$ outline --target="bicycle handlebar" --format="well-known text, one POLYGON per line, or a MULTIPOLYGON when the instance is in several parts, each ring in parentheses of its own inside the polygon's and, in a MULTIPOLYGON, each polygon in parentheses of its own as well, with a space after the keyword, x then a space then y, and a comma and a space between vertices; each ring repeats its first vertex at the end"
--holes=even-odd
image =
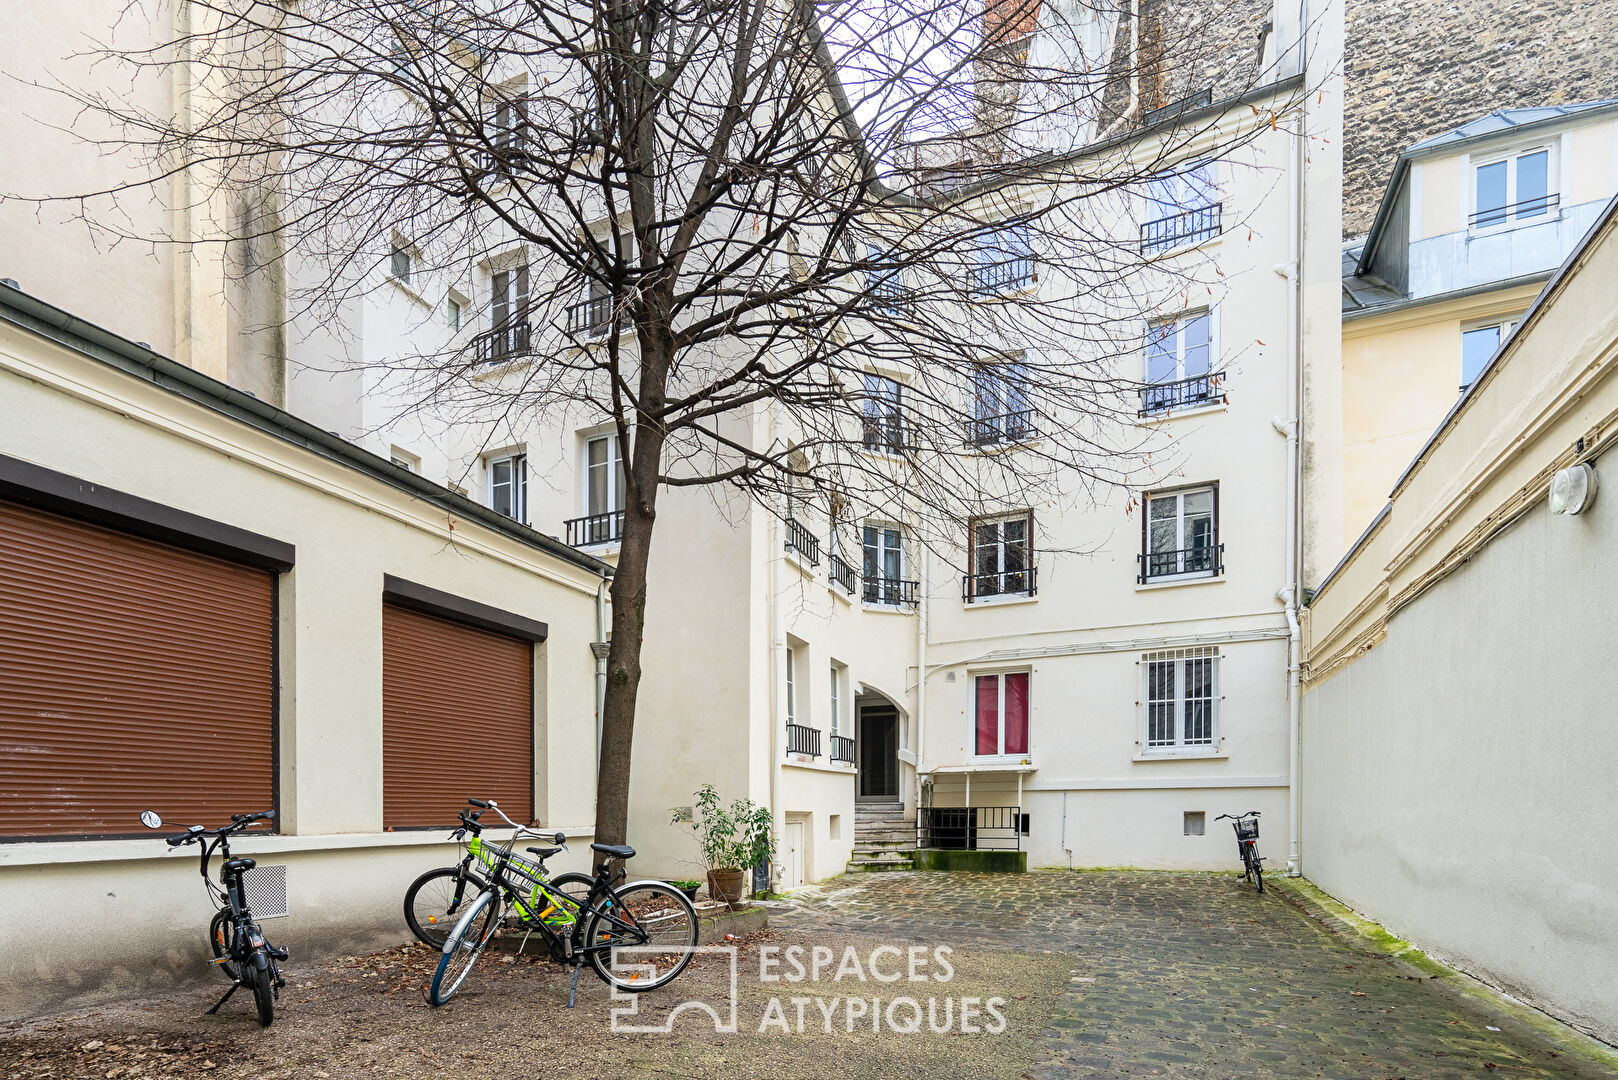
MULTIPOLYGON (((483 811, 491 809, 504 821, 514 829, 513 844, 519 836, 538 837, 550 839, 557 845, 566 849, 564 832, 558 831, 553 834, 542 833, 533 827, 521 825, 513 821, 502 811, 495 800, 468 799, 470 805, 482 808, 478 814, 471 815, 473 822, 479 817, 483 811)), ((462 821, 467 819, 466 811, 462 811, 462 821)), ((457 829, 458 833, 465 831, 457 829)))
POLYGON ((1257 817, 1261 816, 1261 812, 1256 810, 1252 810, 1238 815, 1223 814, 1218 816, 1215 820, 1221 820, 1228 819, 1237 820, 1248 817, 1257 817))

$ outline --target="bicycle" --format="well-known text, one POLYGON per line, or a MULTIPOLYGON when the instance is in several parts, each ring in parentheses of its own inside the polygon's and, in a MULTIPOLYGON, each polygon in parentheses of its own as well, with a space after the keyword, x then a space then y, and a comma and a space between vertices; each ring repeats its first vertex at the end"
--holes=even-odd
MULTIPOLYGON (((274 820, 275 811, 232 815, 231 822, 212 831, 213 840, 206 839, 210 832, 202 825, 191 825, 184 833, 166 839, 171 849, 195 843, 201 843, 201 874, 218 909, 210 923, 209 938, 213 959, 233 984, 206 1014, 213 1015, 240 987, 251 987, 260 1026, 269 1027, 273 1021, 276 1000, 284 982, 277 965, 289 957, 286 949, 268 944, 250 909, 244 889, 243 875, 257 865, 253 858, 232 858, 229 849, 229 836, 245 830, 257 822, 274 820), (215 885, 208 877, 209 861, 216 850, 224 859, 220 869, 220 885, 215 885)), ((152 810, 142 811, 140 820, 148 829, 160 829, 163 824, 161 817, 152 810)))
MULTIPOLYGON (((424 943, 439 951, 457 921, 464 901, 479 894, 490 886, 487 874, 496 860, 495 852, 503 850, 499 845, 487 844, 481 839, 483 809, 469 814, 464 808, 459 814, 460 824, 448 837, 461 842, 471 835, 458 865, 435 868, 420 875, 407 889, 404 900, 405 919, 413 934, 424 943)), ((586 874, 568 873, 549 878, 552 889, 568 889, 578 896, 588 891, 593 879, 586 874)), ((540 904, 537 887, 530 892, 530 904, 540 904)), ((524 828, 513 835, 511 843, 515 844, 519 834, 535 835, 524 828)), ((559 832, 553 839, 558 845, 564 841, 559 832)), ((541 911, 541 917, 555 917, 553 912, 541 911)), ((559 960, 563 957, 553 951, 553 957, 559 960)))
POLYGON ((1239 853, 1244 867, 1244 881, 1252 880, 1258 893, 1263 894, 1262 867, 1263 858, 1257 853, 1256 842, 1259 836, 1259 827, 1258 818, 1262 815, 1256 809, 1243 814, 1235 815, 1222 814, 1216 820, 1231 819, 1238 842, 1239 853))
MULTIPOLYGON (((562 878, 548 879, 543 861, 567 848, 562 833, 554 836, 557 846, 525 848, 537 861, 526 860, 508 848, 479 841, 489 860, 487 885, 469 903, 442 945, 440 960, 427 994, 433 1006, 442 1006, 456 994, 497 930, 508 923, 502 916, 508 904, 511 909, 510 925, 525 932, 519 954, 533 933, 539 933, 555 959, 573 967, 568 1008, 575 1004, 579 973, 587 961, 603 983, 635 994, 663 987, 686 969, 697 945, 698 927, 694 907, 685 895, 665 881, 640 880, 615 888, 613 863, 634 857, 632 846, 591 843, 591 849, 602 856, 584 897, 561 888, 562 878), (614 969, 614 950, 639 946, 638 962, 622 973, 614 969)), ((494 801, 473 800, 469 805, 494 812, 514 828, 513 843, 528 830, 507 818, 494 801)))

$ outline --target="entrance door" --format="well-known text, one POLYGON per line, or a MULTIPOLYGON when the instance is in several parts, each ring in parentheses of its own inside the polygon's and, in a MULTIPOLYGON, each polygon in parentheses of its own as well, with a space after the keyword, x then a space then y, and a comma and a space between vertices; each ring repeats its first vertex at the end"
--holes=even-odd
POLYGON ((805 862, 804 847, 805 829, 803 820, 786 820, 784 833, 785 849, 783 860, 784 868, 784 876, 783 887, 789 889, 801 887, 805 882, 805 862))
POLYGON ((857 797, 859 801, 885 802, 898 800, 898 711, 889 703, 861 705, 859 712, 859 729, 857 738, 859 783, 857 797))

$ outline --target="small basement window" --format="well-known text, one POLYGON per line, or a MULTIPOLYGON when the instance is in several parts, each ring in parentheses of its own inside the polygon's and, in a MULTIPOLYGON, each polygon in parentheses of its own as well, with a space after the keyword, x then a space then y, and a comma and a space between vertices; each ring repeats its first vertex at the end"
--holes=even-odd
POLYGON ((1183 817, 1183 835, 1188 836, 1201 836, 1205 834, 1205 811, 1185 811, 1183 817))

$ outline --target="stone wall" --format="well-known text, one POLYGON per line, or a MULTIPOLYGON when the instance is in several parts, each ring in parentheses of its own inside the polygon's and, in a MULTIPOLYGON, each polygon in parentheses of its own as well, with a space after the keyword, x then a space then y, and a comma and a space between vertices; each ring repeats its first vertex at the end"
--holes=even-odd
POLYGON ((1576 0, 1346 0, 1344 237, 1360 237, 1368 231, 1397 155, 1413 143, 1499 109, 1570 103, 1618 97, 1618 48, 1618 5, 1576 0))

